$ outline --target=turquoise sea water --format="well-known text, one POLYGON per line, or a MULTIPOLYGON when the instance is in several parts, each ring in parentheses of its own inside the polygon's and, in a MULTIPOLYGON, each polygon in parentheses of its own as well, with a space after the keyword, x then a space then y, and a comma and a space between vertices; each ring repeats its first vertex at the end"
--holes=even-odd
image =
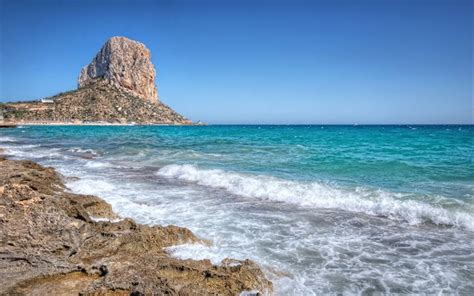
POLYGON ((186 245, 170 248, 169 252, 177 257, 198 259, 209 258, 217 264, 225 257, 250 258, 260 264, 275 284, 276 294, 285 295, 384 293, 468 294, 474 294, 474 126, 219 126, 185 127, 127 126, 122 127, 86 126, 26 126, 22 128, 0 130, 0 145, 14 158, 28 158, 55 167, 65 175, 80 177, 67 184, 74 191, 100 195, 110 202, 118 213, 148 224, 174 224, 190 228, 198 235, 213 240, 214 246, 186 245))

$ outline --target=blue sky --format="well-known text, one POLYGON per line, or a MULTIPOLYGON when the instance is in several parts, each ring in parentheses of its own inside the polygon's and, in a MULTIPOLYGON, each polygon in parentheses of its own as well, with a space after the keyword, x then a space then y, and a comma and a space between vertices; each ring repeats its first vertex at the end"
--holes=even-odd
POLYGON ((0 81, 0 101, 35 99, 75 88, 80 69, 89 62, 107 39, 112 36, 124 36, 141 41, 150 49, 157 72, 157 84, 161 100, 189 118, 215 123, 473 123, 473 1, 441 0, 406 0, 262 1, 99 1, 37 1, 1 0, 0 81))

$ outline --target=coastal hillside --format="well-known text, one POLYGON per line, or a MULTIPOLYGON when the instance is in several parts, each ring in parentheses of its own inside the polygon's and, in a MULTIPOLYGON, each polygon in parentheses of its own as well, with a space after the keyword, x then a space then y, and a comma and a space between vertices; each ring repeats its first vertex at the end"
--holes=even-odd
POLYGON ((81 70, 78 79, 78 89, 36 101, 16 103, 9 103, 0 105, 0 120, 9 123, 70 123, 74 124, 95 123, 126 124, 130 123, 151 124, 192 124, 192 122, 159 101, 157 88, 155 82, 155 69, 151 61, 151 54, 144 44, 124 37, 111 37, 103 46, 90 63, 81 70))
POLYGON ((3 114, 4 122, 27 123, 50 123, 59 122, 80 124, 81 123, 103 122, 112 123, 129 123, 133 122, 147 124, 189 124, 192 122, 176 112, 166 105, 161 102, 151 102, 138 97, 129 92, 124 91, 119 87, 102 78, 96 78, 94 81, 76 90, 59 94, 55 96, 38 101, 31 102, 11 103, 0 105, 0 110, 3 114))

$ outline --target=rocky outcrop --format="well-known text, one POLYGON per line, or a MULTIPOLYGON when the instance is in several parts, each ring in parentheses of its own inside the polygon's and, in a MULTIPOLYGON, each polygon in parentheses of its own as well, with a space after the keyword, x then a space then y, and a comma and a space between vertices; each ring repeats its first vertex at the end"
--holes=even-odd
POLYGON ((143 44, 123 37, 111 37, 90 64, 82 69, 78 82, 79 89, 63 93, 37 101, 14 103, 0 104, 0 113, 3 117, 5 124, 52 123, 93 124, 116 123, 123 124, 135 123, 142 124, 192 124, 192 122, 159 101, 155 81, 155 70, 150 58, 150 52, 143 44))
POLYGON ((164 248, 181 243, 200 243, 200 239, 187 229, 174 226, 147 226, 138 224, 130 219, 119 220, 107 203, 95 196, 73 194, 66 189, 60 176, 51 168, 43 167, 30 161, 10 160, 0 157, 0 294, 5 295, 238 295, 243 291, 271 292, 272 286, 257 265, 249 260, 242 261, 227 259, 217 266, 211 264, 210 260, 181 260, 168 256, 164 248))
POLYGON ((102 78, 123 89, 130 92, 136 96, 155 103, 158 99, 158 94, 155 82, 155 69, 151 61, 151 54, 144 44, 124 37, 111 37, 103 46, 89 65, 85 66, 81 71, 78 80, 78 84, 79 88, 87 85, 92 82, 97 78, 102 78))

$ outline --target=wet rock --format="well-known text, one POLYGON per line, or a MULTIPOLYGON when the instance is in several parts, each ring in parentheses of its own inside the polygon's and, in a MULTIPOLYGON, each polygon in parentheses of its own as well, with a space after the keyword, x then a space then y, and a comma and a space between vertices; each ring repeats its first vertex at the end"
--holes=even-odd
POLYGON ((0 294, 11 295, 197 295, 237 295, 243 291, 254 291, 271 292, 272 285, 253 261, 225 259, 221 266, 213 266, 209 260, 181 260, 168 256, 163 248, 182 243, 205 243, 188 229, 175 226, 149 226, 138 224, 131 219, 123 219, 116 222, 105 221, 97 222, 92 217, 112 220, 117 218, 109 205, 98 197, 71 193, 64 187, 61 176, 53 170, 28 161, 17 161, 0 158, 0 281, 0 294))

